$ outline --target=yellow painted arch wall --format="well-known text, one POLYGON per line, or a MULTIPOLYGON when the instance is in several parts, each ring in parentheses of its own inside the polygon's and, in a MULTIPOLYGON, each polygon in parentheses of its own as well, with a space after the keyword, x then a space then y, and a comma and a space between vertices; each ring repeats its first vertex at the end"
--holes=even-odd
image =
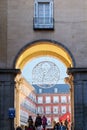
POLYGON ((16 66, 14 67, 18 68, 23 69, 23 68, 28 61, 34 58, 37 58, 43 56, 47 56, 57 58, 59 61, 59 59, 65 64, 67 68, 69 67, 73 67, 73 62, 71 57, 67 51, 66 49, 59 45, 53 43, 47 42, 45 41, 44 43, 44 41, 40 42, 42 41, 38 42, 37 43, 30 46, 25 49, 20 55, 17 59, 16 64, 16 66))

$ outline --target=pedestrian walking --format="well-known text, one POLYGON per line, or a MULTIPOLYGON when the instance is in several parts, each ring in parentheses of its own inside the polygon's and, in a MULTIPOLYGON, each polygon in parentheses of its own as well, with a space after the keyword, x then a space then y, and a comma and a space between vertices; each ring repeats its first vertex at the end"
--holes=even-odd
POLYGON ((66 126, 63 124, 63 123, 62 121, 59 127, 59 130, 67 130, 66 126))
POLYGON ((29 116, 28 121, 28 125, 27 130, 35 130, 35 128, 33 124, 33 121, 32 116, 29 116))
POLYGON ((42 118, 42 122, 43 130, 47 129, 46 128, 47 122, 47 119, 45 115, 44 114, 42 118))
POLYGON ((23 129, 19 126, 15 129, 17 130, 21 130, 23 129))
POLYGON ((59 129, 60 127, 60 123, 58 122, 56 123, 55 124, 53 130, 61 130, 59 129))
POLYGON ((42 126, 41 128, 42 124, 42 120, 40 115, 38 113, 37 116, 35 120, 35 124, 36 130, 42 130, 42 126))
POLYGON ((69 130, 69 123, 67 119, 66 119, 64 123, 66 127, 66 130, 69 130))

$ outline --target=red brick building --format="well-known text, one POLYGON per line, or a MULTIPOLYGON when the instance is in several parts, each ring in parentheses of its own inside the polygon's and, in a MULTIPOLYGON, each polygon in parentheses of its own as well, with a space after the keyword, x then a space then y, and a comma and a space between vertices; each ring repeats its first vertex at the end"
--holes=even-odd
MULTIPOLYGON (((41 116, 45 114, 47 118, 48 125, 50 126, 54 120, 57 121, 65 114, 70 113, 71 113, 71 108, 70 95, 69 86, 66 84, 57 84, 52 87, 41 87, 38 85, 33 84, 33 88, 30 92, 28 96, 27 94, 26 96, 27 91, 22 91, 24 92, 23 93, 25 92, 25 96, 26 94, 24 101, 21 103, 20 118, 20 124, 23 125, 27 125, 28 116, 31 115, 32 115, 33 119, 34 121, 36 117, 36 115, 38 112, 41 116)), ((48 86, 50 85, 45 85, 48 86)))
POLYGON ((65 84, 56 84, 56 85, 50 88, 41 88, 36 85, 34 85, 34 86, 36 90, 37 96, 36 95, 37 99, 37 113, 39 113, 41 115, 45 114, 47 118, 48 124, 49 125, 51 125, 54 120, 57 121, 61 118, 60 117, 67 113, 71 113, 70 99, 70 95, 69 86, 65 84))

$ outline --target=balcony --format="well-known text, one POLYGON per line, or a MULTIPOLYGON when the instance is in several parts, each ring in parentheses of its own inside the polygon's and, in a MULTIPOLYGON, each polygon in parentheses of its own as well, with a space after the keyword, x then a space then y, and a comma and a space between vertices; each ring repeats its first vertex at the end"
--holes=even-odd
POLYGON ((43 29, 50 30, 54 30, 54 19, 51 17, 34 17, 33 22, 33 26, 34 30, 45 30, 43 29))

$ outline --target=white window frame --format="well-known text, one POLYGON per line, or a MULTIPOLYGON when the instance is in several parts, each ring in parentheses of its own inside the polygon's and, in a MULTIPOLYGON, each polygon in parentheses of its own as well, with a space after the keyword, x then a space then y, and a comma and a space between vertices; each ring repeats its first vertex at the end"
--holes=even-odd
POLYGON ((58 92, 58 88, 54 88, 54 93, 57 93, 58 92))
POLYGON ((34 9, 34 28, 46 28, 51 29, 49 28, 54 28, 53 25, 53 0, 35 0, 34 9), (39 3, 43 3, 41 4, 45 3, 49 3, 49 19, 50 19, 49 23, 40 24, 38 21, 38 16, 39 18, 38 13, 39 3), (52 19, 51 20, 51 18, 52 18, 52 19))
POLYGON ((66 113, 66 106, 61 106, 61 113, 64 114, 66 113))
POLYGON ((41 106, 40 105, 37 109, 37 112, 41 114, 45 113, 44 112, 44 108, 41 106))
POLYGON ((42 89, 39 89, 39 93, 42 93, 42 89))
POLYGON ((43 102, 43 97, 39 97, 37 98, 38 104, 42 104, 43 102))
POLYGON ((46 106, 45 109, 45 113, 47 114, 51 114, 51 106, 46 106))
POLYGON ((51 97, 49 96, 44 97, 46 98, 46 103, 51 103, 51 97))
POLYGON ((67 97, 65 96, 61 96, 61 103, 67 103, 67 97))
POLYGON ((53 106, 53 112, 54 114, 58 114, 58 106, 53 106))
POLYGON ((59 103, 59 97, 57 96, 53 96, 53 103, 59 103))

